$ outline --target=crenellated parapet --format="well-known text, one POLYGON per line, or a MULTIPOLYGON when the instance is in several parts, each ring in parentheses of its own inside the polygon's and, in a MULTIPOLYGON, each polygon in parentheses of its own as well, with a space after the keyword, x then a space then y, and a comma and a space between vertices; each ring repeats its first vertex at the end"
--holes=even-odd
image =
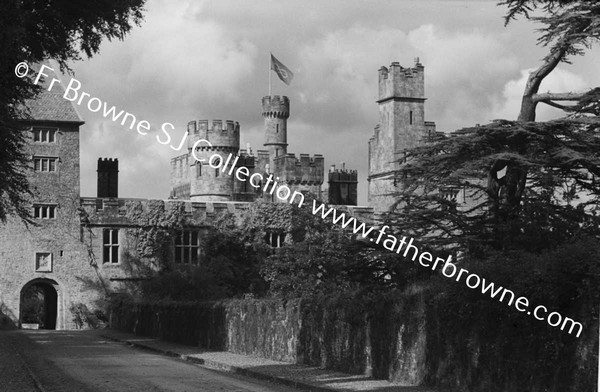
MULTIPOLYGON (((204 202, 197 202, 186 200, 170 200, 129 198, 107 199, 86 197, 80 199, 82 211, 81 216, 81 223, 88 228, 109 226, 115 228, 162 227, 170 227, 181 211, 183 215, 183 226, 212 227, 222 216, 233 214, 236 220, 236 224, 242 224, 241 218, 251 207, 253 203, 240 201, 204 202)), ((345 210, 351 215, 362 221, 370 222, 373 215, 373 209, 368 207, 360 207, 346 206, 345 210)))
POLYGON ((256 157, 249 155, 246 153, 241 153, 235 158, 237 158, 235 167, 246 167, 253 170, 256 165, 256 157))
POLYGON ((405 68, 401 66, 399 62, 392 62, 389 68, 382 66, 379 70, 379 94, 378 103, 391 99, 425 100, 424 87, 424 67, 417 59, 414 67, 410 68, 405 68))
POLYGON ((118 173, 118 159, 116 158, 98 158, 98 165, 97 170, 100 171, 117 171, 118 173))
POLYGON ((328 178, 329 182, 358 182, 358 174, 357 170, 333 169, 328 172, 328 178))
POLYGON ((160 220, 155 218, 161 217, 176 216, 179 210, 184 213, 184 225, 204 226, 214 224, 213 220, 218 216, 230 213, 239 216, 250 207, 249 203, 225 201, 205 202, 196 202, 188 200, 170 200, 125 198, 113 199, 91 198, 81 198, 80 200, 83 211, 82 217, 84 225, 89 227, 100 226, 125 227, 138 227, 145 224, 156 226, 160 220))
POLYGON ((309 154, 300 154, 300 158, 296 158, 295 154, 290 153, 283 156, 276 158, 274 162, 275 167, 273 172, 288 184, 317 185, 321 185, 324 180, 324 156, 317 154, 311 157, 309 154))
POLYGON ((198 140, 207 140, 212 146, 205 142, 201 142, 196 145, 197 149, 204 150, 234 150, 236 153, 239 149, 240 143, 240 127, 239 123, 231 120, 199 120, 188 122, 187 129, 189 134, 188 141, 188 149, 191 150, 198 140))

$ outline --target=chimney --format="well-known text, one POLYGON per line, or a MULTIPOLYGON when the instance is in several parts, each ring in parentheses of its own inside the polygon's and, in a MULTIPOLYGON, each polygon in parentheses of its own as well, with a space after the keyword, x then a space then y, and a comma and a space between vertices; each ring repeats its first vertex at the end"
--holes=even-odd
POLYGON ((118 159, 106 158, 98 158, 97 175, 97 198, 118 198, 118 159))

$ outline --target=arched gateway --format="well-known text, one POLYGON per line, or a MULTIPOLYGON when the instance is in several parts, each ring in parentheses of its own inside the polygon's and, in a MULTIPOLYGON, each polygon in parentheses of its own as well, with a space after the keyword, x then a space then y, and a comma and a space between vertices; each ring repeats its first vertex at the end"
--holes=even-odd
POLYGON ((19 327, 23 327, 23 325, 33 325, 37 324, 40 329, 57 329, 59 286, 57 282, 53 280, 44 278, 38 278, 30 281, 23 286, 20 293, 20 308, 19 327))

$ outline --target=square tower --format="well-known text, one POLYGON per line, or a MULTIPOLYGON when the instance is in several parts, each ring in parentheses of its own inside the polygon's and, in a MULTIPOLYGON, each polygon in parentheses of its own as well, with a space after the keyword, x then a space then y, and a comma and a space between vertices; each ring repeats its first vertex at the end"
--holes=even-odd
POLYGON ((378 100, 379 110, 379 123, 375 128, 373 137, 369 141, 369 160, 368 191, 369 204, 377 211, 387 210, 394 202, 394 194, 396 190, 396 178, 399 166, 404 159, 406 150, 414 147, 429 133, 435 131, 435 123, 425 121, 424 106, 425 101, 424 92, 424 68, 417 58, 413 68, 404 68, 397 62, 393 62, 388 69, 383 65, 379 70, 378 100))

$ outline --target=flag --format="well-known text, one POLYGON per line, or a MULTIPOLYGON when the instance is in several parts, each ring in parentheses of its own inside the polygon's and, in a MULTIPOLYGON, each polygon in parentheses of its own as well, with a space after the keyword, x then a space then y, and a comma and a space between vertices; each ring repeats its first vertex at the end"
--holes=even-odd
POLYGON ((271 71, 273 69, 278 76, 285 84, 289 85, 294 77, 293 73, 283 64, 271 54, 271 71))

